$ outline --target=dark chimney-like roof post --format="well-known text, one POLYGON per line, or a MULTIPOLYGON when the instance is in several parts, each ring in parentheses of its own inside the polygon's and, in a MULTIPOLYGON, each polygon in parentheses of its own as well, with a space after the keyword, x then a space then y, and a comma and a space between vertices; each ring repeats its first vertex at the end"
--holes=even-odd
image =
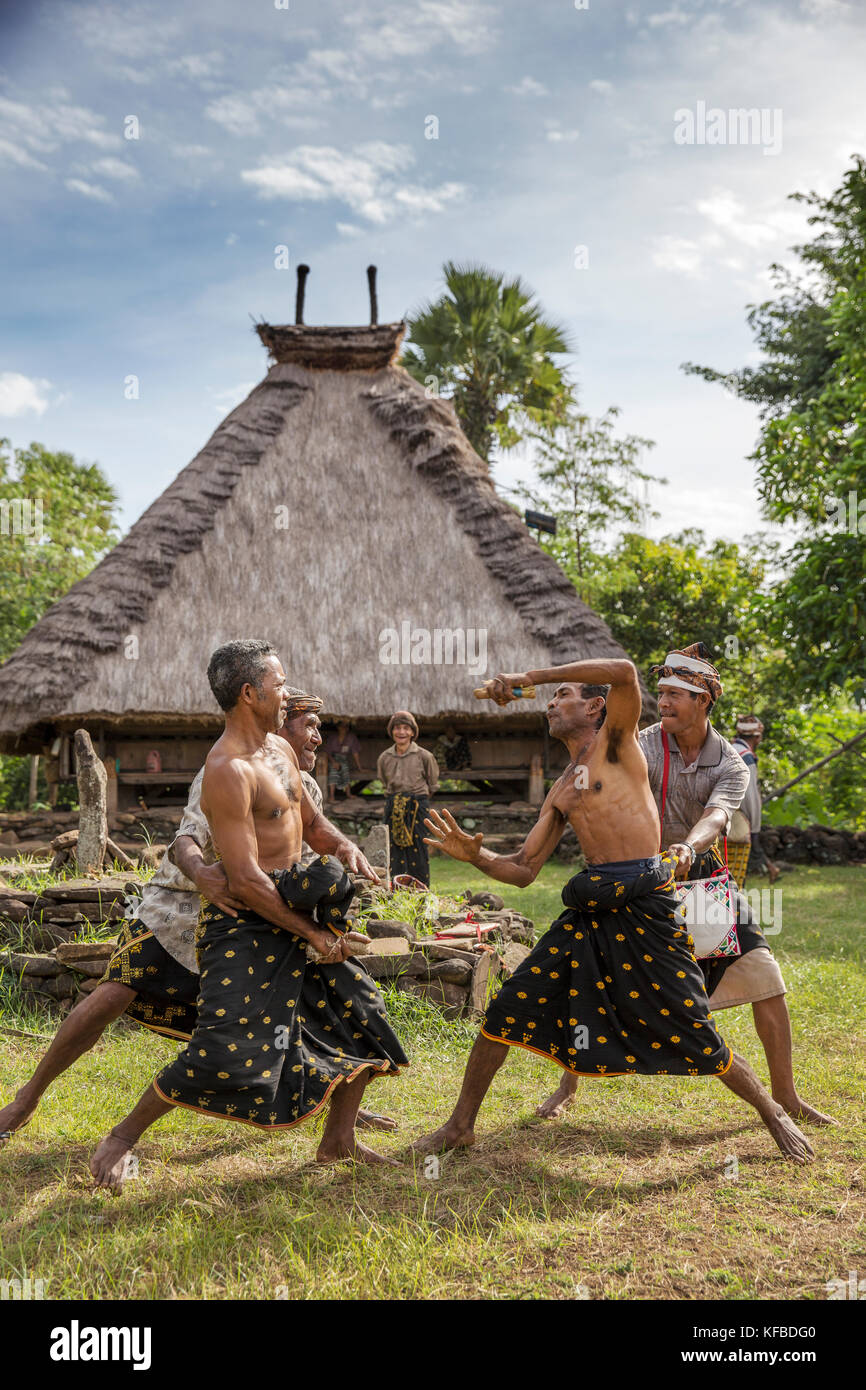
POLYGON ((297 282, 295 316, 295 324, 301 326, 304 324, 304 311, 305 283, 310 271, 310 267, 304 263, 297 266, 297 282))
POLYGON ((378 306, 376 284, 377 267, 374 265, 367 266, 367 275, 370 299, 370 325, 374 326, 378 324, 378 306))

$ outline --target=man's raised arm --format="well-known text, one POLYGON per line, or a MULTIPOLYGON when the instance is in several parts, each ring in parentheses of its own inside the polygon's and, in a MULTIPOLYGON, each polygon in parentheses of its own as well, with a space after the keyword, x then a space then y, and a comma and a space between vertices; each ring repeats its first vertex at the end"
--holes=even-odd
POLYGON ((260 868, 252 807, 253 786, 250 773, 235 761, 221 761, 214 766, 206 765, 202 800, 208 805, 208 818, 214 843, 218 847, 231 894, 274 925, 284 928, 309 941, 322 956, 330 954, 335 946, 334 935, 315 926, 313 919, 287 908, 272 879, 260 868))
POLYGON ((532 670, 518 674, 501 674, 486 683, 496 704, 506 705, 514 699, 511 688, 551 684, 609 685, 610 689, 606 701, 607 712, 605 722, 609 730, 636 731, 641 711, 641 694, 637 671, 633 663, 626 659, 586 659, 555 667, 532 670))

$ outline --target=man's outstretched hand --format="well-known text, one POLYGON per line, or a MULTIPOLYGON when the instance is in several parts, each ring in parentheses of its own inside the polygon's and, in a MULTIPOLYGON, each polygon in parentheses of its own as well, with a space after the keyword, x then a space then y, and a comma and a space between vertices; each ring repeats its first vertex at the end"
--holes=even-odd
POLYGON ((431 833, 431 837, 424 837, 424 843, 439 849, 454 859, 474 864, 477 859, 484 837, 481 832, 471 835, 461 829, 450 812, 446 808, 441 815, 431 808, 429 817, 425 818, 425 824, 431 833))
POLYGON ((384 879, 371 865, 358 847, 348 841, 348 846, 340 851, 337 855, 347 872, 361 876, 378 885, 384 886, 384 879))

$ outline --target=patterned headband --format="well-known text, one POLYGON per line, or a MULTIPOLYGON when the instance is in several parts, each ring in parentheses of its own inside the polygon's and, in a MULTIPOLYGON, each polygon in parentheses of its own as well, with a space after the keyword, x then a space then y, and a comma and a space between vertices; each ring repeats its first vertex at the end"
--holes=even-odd
POLYGON ((290 721, 302 714, 309 713, 318 713, 323 706, 323 700, 318 697, 310 695, 300 690, 288 689, 287 696, 286 722, 290 721))
POLYGON ((701 690, 709 694, 711 700, 714 704, 722 695, 723 689, 718 670, 706 657, 706 647, 700 641, 680 650, 675 650, 668 653, 663 664, 651 667, 652 673, 657 675, 659 688, 667 687, 680 688, 688 691, 701 690))

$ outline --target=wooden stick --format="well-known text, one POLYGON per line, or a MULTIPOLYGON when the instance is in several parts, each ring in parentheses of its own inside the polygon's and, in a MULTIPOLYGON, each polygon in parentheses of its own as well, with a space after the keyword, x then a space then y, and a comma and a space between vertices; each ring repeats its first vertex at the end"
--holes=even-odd
MULTIPOLYGON (((535 686, 526 686, 524 687, 512 687, 512 694, 515 698, 524 699, 531 699, 536 697, 536 690, 535 686)), ((487 686, 474 689, 474 695, 476 699, 490 699, 494 697, 487 686)))

